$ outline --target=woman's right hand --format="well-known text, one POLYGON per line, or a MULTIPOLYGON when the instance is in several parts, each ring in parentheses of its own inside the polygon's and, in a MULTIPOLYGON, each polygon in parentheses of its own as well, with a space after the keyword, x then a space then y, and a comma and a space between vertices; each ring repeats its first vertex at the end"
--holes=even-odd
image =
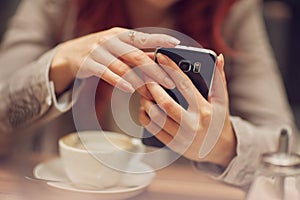
POLYGON ((166 34, 152 34, 144 33, 122 28, 113 28, 108 30, 87 35, 76 39, 70 40, 59 45, 56 53, 52 61, 50 72, 50 79, 54 82, 56 94, 62 93, 75 78, 87 78, 93 76, 97 76, 110 84, 126 92, 134 92, 136 88, 140 94, 149 98, 149 94, 143 80, 135 73, 129 73, 133 67, 144 66, 139 68, 150 77, 162 85, 168 88, 174 88, 175 85, 168 75, 144 52, 139 49, 150 48, 156 48, 157 46, 170 47, 175 47, 180 41, 166 34))

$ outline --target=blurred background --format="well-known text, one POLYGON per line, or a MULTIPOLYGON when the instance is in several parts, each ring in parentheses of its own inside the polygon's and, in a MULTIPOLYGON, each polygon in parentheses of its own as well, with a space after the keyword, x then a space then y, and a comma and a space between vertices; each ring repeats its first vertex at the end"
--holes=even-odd
POLYGON ((264 4, 263 11, 265 22, 270 41, 275 53, 279 68, 280 68, 287 92, 290 104, 291 104, 297 123, 298 127, 300 127, 300 69, 299 61, 300 55, 300 0, 264 0, 264 4))
MULTIPOLYGON (((300 0, 263 0, 263 13, 267 30, 270 40, 270 42, 274 50, 277 61, 280 68, 287 92, 290 104, 291 104, 296 120, 298 127, 300 127, 300 65, 298 61, 300 57, 300 0)), ((20 0, 0 0, 0 40, 1 40, 9 19, 14 13, 20 0)))

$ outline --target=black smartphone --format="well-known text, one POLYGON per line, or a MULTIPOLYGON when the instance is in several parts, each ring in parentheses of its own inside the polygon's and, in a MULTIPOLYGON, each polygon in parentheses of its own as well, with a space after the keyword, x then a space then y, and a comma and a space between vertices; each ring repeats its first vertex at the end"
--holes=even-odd
MULTIPOLYGON (((191 80, 200 93, 207 99, 209 95, 211 88, 215 70, 217 56, 215 52, 211 50, 202 48, 183 46, 179 45, 173 48, 164 48, 160 47, 156 49, 155 54, 155 60, 157 63, 156 54, 160 53, 167 56, 175 62, 180 68, 191 80)), ((164 147, 165 145, 161 142, 154 136, 145 129, 144 129, 142 141, 145 145, 153 146, 158 147, 164 147)), ((185 99, 176 88, 171 90, 166 88, 166 92, 177 102, 184 108, 186 109, 188 108, 188 104, 185 99)))

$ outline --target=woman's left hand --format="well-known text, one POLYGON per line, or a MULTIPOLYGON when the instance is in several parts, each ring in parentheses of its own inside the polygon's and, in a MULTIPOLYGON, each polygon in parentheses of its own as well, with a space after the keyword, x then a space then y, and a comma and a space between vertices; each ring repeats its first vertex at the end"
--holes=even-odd
POLYGON ((172 99, 160 85, 148 77, 145 77, 148 90, 153 97, 153 101, 142 97, 139 117, 141 124, 150 132, 171 149, 194 161, 205 161, 227 166, 235 155, 236 144, 236 140, 229 117, 228 100, 228 96, 224 71, 224 60, 223 55, 218 56, 216 66, 215 74, 211 92, 208 101, 203 97, 196 88, 191 81, 172 60, 162 54, 158 54, 157 57, 160 64, 174 81, 177 88, 186 100, 189 106, 185 109, 172 99), (202 158, 203 148, 210 149, 202 158), (213 137, 217 137, 213 143, 213 137))

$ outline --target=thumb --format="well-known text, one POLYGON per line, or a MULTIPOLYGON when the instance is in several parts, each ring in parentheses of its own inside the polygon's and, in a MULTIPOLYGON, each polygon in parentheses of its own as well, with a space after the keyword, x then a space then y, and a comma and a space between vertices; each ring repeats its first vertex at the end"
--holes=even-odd
POLYGON ((227 93, 225 75, 224 70, 224 58, 222 54, 220 54, 217 59, 216 66, 211 93, 210 97, 210 101, 212 108, 212 112, 211 121, 208 128, 204 139, 199 151, 199 159, 206 157, 212 150, 216 144, 222 133, 225 122, 227 110, 227 93))
POLYGON ((222 79, 224 86, 226 86, 226 78, 224 68, 224 58, 223 54, 220 54, 217 59, 216 67, 218 68, 221 73, 222 79))
POLYGON ((212 87, 210 98, 210 102, 213 103, 214 103, 218 102, 223 104, 224 105, 226 104, 227 98, 227 91, 225 74, 224 69, 224 58, 222 54, 220 54, 217 58, 216 67, 212 87))

